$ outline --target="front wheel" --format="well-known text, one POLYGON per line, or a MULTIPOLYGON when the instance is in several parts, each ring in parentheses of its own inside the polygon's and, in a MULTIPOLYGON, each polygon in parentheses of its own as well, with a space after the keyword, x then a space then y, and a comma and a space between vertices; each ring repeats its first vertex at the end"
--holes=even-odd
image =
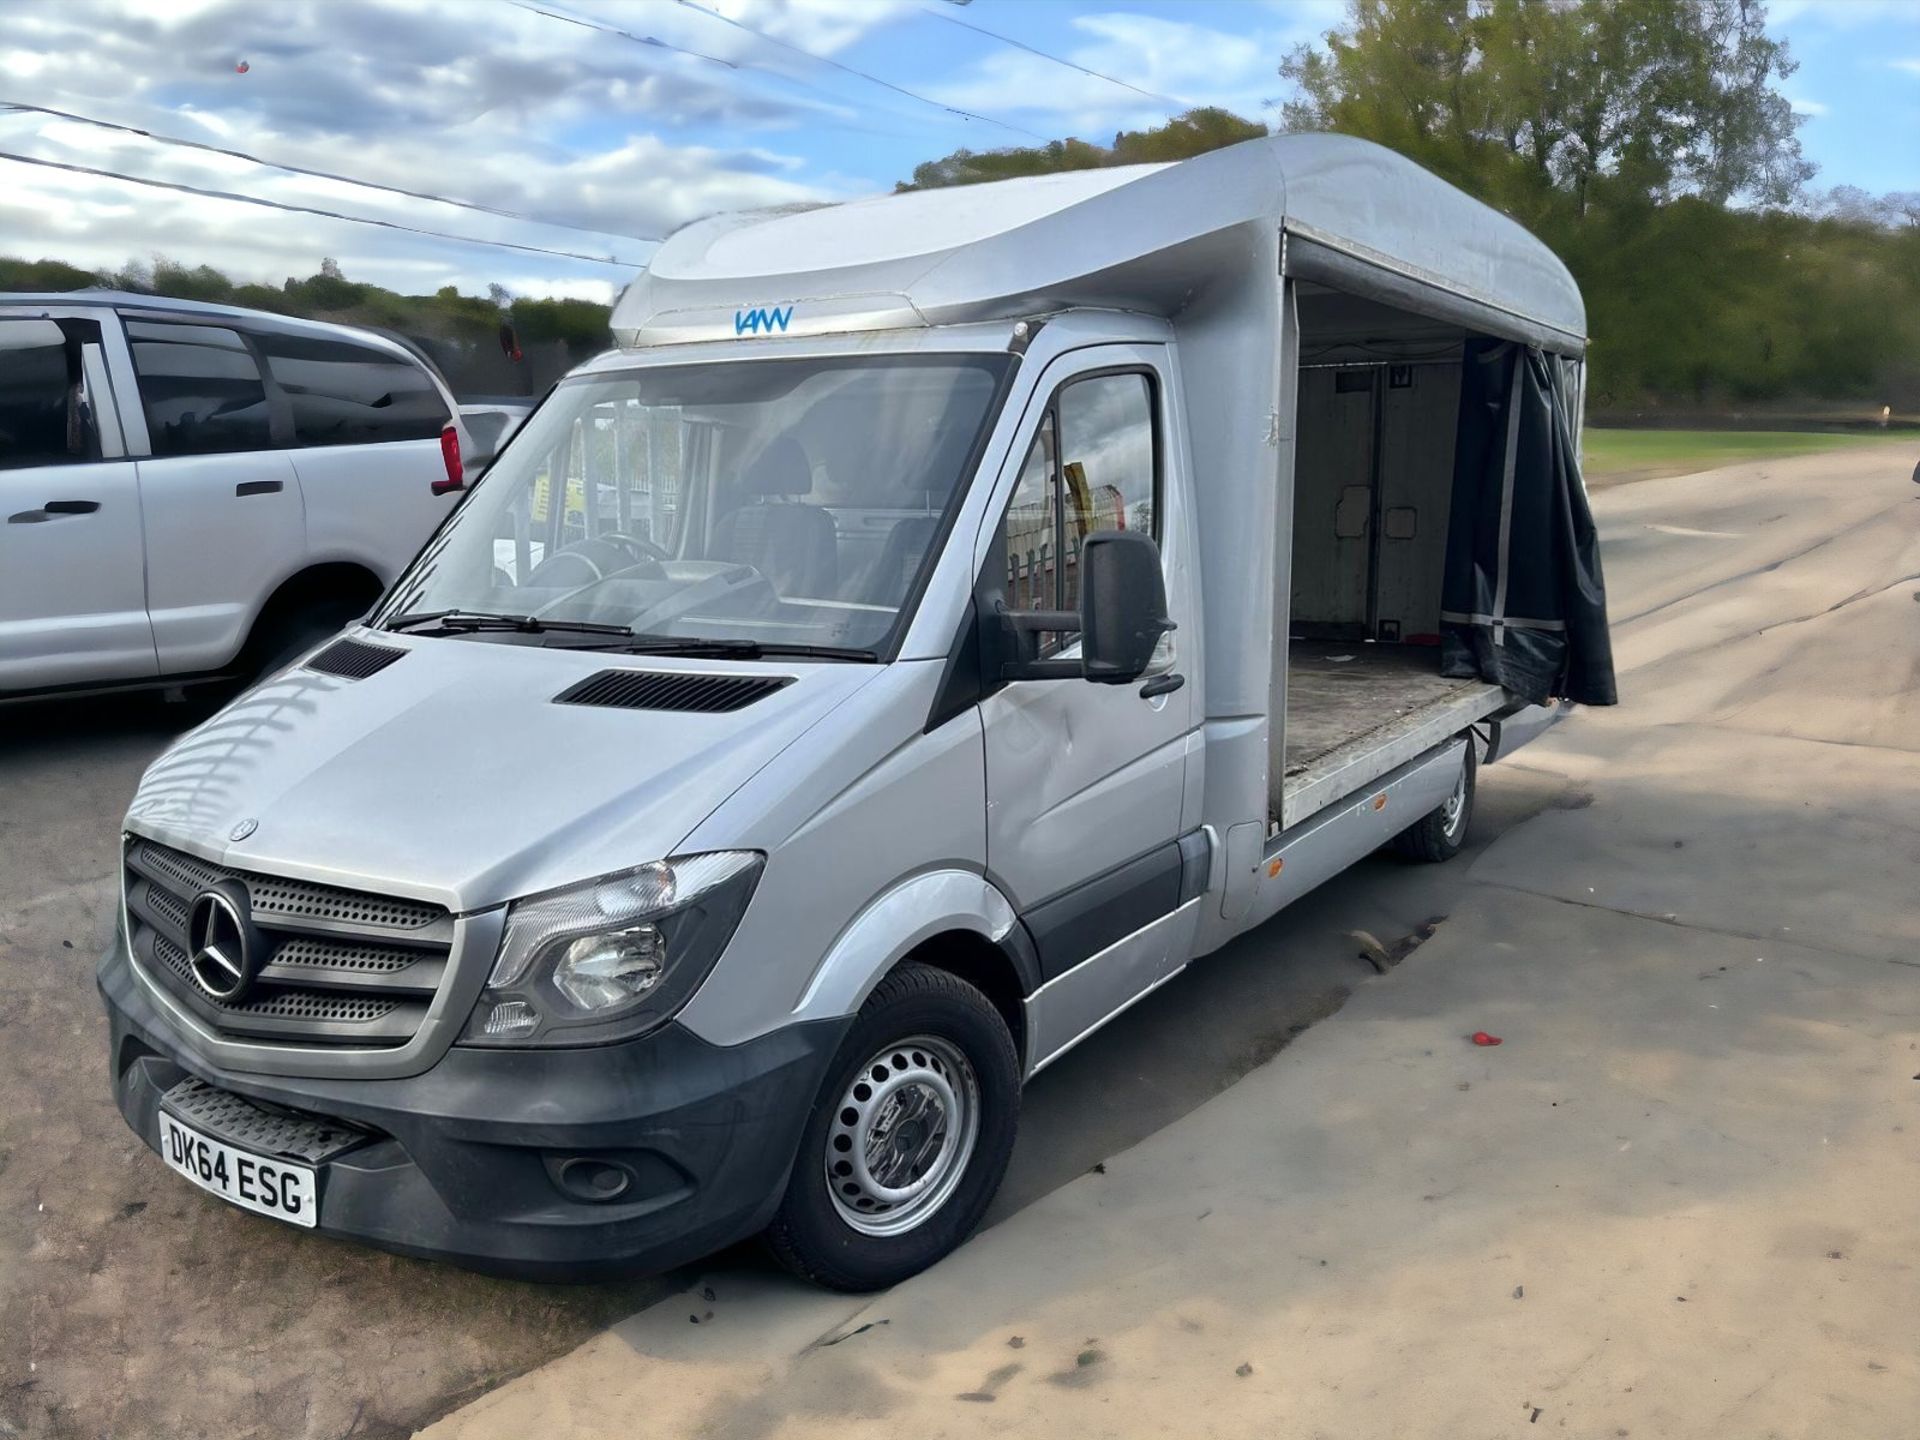
POLYGON ((867 1291, 887 1287, 926 1268, 958 1246, 974 1229, 1004 1176, 1017 1124, 1021 1085, 1017 1056, 1006 1022, 982 992, 946 971, 911 962, 887 977, 863 1006, 838 1054, 808 1119, 787 1192, 765 1236, 776 1258, 801 1277, 840 1291, 867 1291))

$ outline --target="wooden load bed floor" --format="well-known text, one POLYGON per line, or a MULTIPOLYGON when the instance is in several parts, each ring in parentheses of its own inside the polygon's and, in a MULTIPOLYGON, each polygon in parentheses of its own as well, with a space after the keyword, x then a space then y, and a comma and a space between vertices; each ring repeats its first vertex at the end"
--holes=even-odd
POLYGON ((1438 674, 1438 648, 1358 642, 1326 642, 1295 639, 1289 644, 1285 728, 1285 767, 1276 828, 1288 828, 1499 710, 1508 702, 1503 689, 1476 679, 1449 679, 1438 674))

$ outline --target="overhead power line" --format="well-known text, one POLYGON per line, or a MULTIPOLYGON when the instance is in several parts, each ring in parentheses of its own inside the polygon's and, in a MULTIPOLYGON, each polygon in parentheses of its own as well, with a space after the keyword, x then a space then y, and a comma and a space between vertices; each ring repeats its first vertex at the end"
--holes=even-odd
MULTIPOLYGON (((671 44, 650 35, 638 34, 598 18, 567 13, 533 3, 529 0, 508 0, 514 5, 537 15, 608 34, 644 45, 672 51, 723 66, 738 73, 758 68, 671 44)), ((827 126, 857 134, 893 135, 898 132, 838 121, 823 121, 827 126)), ((820 86, 801 80, 796 82, 812 90, 823 90, 820 86)), ((969 3, 969 0, 950 0, 950 3, 969 3)), ((899 112, 879 112, 889 116, 899 112)))
POLYGON ((574 259, 610 267, 638 269, 642 262, 503 240, 493 240, 455 234, 373 217, 354 215, 321 208, 134 175, 0 150, 0 160, 54 169, 77 174, 252 205, 283 211, 373 226, 463 244, 504 249, 574 259))
POLYGON ((1048 137, 1003 120, 963 109, 913 91, 868 72, 805 49, 691 0, 675 0, 678 4, 813 61, 870 82, 920 103, 969 120, 980 121, 1044 143, 1048 137))
POLYGON ((929 8, 924 11, 931 16, 1026 52, 1047 61, 1126 89, 1147 98, 1184 110, 1194 108, 1190 102, 1151 91, 1120 78, 1039 49, 1023 41, 962 19, 956 15, 929 8))
MULTIPOLYGON (((585 231, 587 227, 557 222, 524 212, 271 160, 250 153, 181 137, 166 135, 135 126, 53 108, 0 99, 0 109, 37 114, 138 136, 159 144, 175 146, 236 159, 291 174, 317 178, 520 221, 585 231)), ((591 231, 647 242, 658 242, 661 237, 612 231, 591 231)))
POLYGON ((510 0, 519 8, 544 17, 618 36, 648 46, 684 55, 736 71, 741 67, 735 62, 677 45, 652 36, 627 30, 608 21, 569 14, 532 3, 528 0, 510 0))

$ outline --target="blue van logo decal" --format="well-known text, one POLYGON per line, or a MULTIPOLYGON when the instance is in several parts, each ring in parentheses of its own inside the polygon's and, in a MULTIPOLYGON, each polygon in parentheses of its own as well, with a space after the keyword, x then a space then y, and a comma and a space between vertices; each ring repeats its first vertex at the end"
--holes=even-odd
POLYGON ((790 305, 783 308, 756 308, 748 310, 735 310, 734 321, 736 334, 783 332, 787 330, 794 308, 790 305))

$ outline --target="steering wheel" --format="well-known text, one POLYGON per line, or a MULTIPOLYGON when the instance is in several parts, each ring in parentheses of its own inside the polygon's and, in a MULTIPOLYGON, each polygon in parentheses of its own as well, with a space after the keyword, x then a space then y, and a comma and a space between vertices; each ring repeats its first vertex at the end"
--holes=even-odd
POLYGON ((667 551, 652 542, 617 532, 610 532, 576 541, 542 560, 529 575, 527 583, 538 586, 559 584, 584 585, 595 584, 631 567, 658 565, 671 557, 667 551))
POLYGON ((597 538, 626 550, 636 563, 648 560, 666 562, 672 558, 670 552, 657 543, 621 532, 604 532, 597 538))

